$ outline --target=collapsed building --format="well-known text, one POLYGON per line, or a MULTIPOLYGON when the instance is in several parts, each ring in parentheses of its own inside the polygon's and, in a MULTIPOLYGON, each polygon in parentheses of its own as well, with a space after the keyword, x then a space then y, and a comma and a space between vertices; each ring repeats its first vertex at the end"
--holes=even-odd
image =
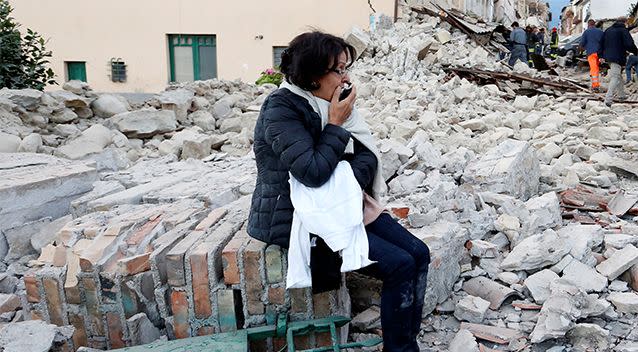
MULTIPOLYGON (((630 351, 638 348, 638 278, 638 227, 635 222, 638 133, 638 116, 629 104, 617 104, 609 108, 565 78, 559 82, 542 73, 515 74, 495 57, 490 39, 478 46, 482 27, 450 12, 439 18, 437 11, 414 7, 395 24, 385 22, 372 34, 354 30, 348 37, 361 54, 350 74, 358 86, 357 106, 379 142, 384 177, 388 185, 387 207, 407 228, 430 247, 432 253, 420 346, 427 351, 514 351, 609 350, 630 351), (497 73, 514 80, 492 78, 497 73)), ((342 339, 359 340, 379 333, 380 282, 350 272, 339 290, 313 296, 310 289, 285 290, 286 250, 250 239, 244 228, 256 171, 251 150, 252 133, 261 103, 275 87, 211 80, 175 85, 147 100, 92 92, 87 85, 70 81, 61 92, 0 89, 0 217, 2 272, 0 276, 0 345, 9 351, 114 349, 168 339, 184 339, 272 324, 279 313, 293 321, 337 315, 354 316, 349 332, 343 330, 342 339)), ((298 337, 300 349, 331 343, 325 333, 298 337)), ((284 340, 271 338, 252 343, 251 350, 282 350, 284 340)))

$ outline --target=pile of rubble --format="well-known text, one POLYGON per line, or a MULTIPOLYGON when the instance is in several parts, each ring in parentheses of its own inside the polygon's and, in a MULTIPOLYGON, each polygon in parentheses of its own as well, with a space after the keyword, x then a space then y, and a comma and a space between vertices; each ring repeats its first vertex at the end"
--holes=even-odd
MULTIPOLYGON (((357 105, 379 142, 385 179, 389 187, 386 204, 408 229, 430 246, 432 252, 423 328, 418 340, 425 351, 524 351, 603 350, 633 351, 638 349, 638 265, 637 186, 638 115, 623 103, 610 108, 595 100, 549 96, 537 90, 530 98, 500 84, 477 84, 450 72, 450 67, 512 73, 511 69, 467 34, 437 17, 414 11, 395 24, 382 21, 373 34, 355 30, 347 38, 362 54, 350 72, 358 91, 357 105)), ((60 92, 0 90, 0 151, 13 154, 0 154, 0 257, 6 270, 0 277, 0 322, 9 324, 0 330, 0 343, 32 318, 67 327, 59 331, 46 328, 48 349, 111 348, 138 345, 161 337, 184 338, 273 323, 277 313, 290 312, 292 320, 350 313, 350 299, 354 317, 350 338, 363 339, 379 332, 380 283, 353 273, 346 276, 347 288, 315 296, 308 290, 285 290, 286 251, 250 239, 243 228, 256 173, 250 145, 259 107, 273 87, 213 80, 173 86, 156 96, 144 97, 95 94, 85 85, 72 81, 60 92)), ((283 341, 271 338, 255 348, 280 350, 283 341)), ((319 334, 299 343, 311 347, 327 340, 319 334)))

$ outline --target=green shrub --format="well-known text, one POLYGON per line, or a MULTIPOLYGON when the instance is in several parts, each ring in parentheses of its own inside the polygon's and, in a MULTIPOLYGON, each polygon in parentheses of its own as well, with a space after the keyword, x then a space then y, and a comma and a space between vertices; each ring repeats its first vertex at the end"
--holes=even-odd
POLYGON ((259 77, 255 83, 258 85, 269 83, 279 86, 282 82, 284 77, 284 75, 276 69, 269 68, 261 72, 261 76, 259 77))
POLYGON ((48 58, 52 57, 52 52, 45 49, 46 42, 41 35, 30 29, 26 29, 26 35, 22 35, 18 29, 20 25, 11 16, 12 9, 7 0, 0 0, 0 88, 6 87, 12 89, 32 88, 42 90, 48 84, 56 84, 53 70, 47 67, 49 63, 48 58))

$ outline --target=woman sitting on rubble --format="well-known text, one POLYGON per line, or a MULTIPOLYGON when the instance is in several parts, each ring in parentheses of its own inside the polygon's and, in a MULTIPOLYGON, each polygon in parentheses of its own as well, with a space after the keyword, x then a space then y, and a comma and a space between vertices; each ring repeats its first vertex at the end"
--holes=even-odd
POLYGON ((359 272, 382 280, 381 319, 385 351, 418 351, 417 337, 420 330, 429 260, 429 248, 394 220, 371 195, 377 198, 385 189, 376 144, 366 124, 354 110, 356 89, 340 101, 343 86, 349 82, 348 70, 355 56, 355 49, 341 38, 320 32, 307 32, 294 38, 282 55, 281 69, 286 81, 264 101, 255 129, 254 149, 258 172, 248 223, 247 231, 254 238, 289 249, 287 287, 312 286, 314 293, 337 289, 341 286, 342 271, 351 258, 346 258, 347 249, 339 247, 335 254, 334 239, 328 239, 322 231, 335 225, 354 221, 353 231, 362 230, 364 243, 357 242, 356 249, 368 254, 355 268, 363 267, 359 272), (309 256, 302 259, 310 264, 307 273, 310 280, 290 283, 298 273, 304 274, 304 262, 290 263, 292 251, 305 254, 297 248, 293 249, 293 245, 307 246, 309 256), (321 207, 325 207, 309 216, 303 212, 309 207, 321 207), (338 208, 354 199, 354 206, 341 212, 338 208), (311 222, 321 212, 323 220, 311 222), (332 198, 336 199, 335 209, 329 206, 332 198), (349 190, 338 189, 347 183, 349 190), (329 197, 320 197, 321 192, 327 192, 329 197), (307 199, 302 208, 300 199, 307 199), (299 238, 300 229, 306 232, 299 238))

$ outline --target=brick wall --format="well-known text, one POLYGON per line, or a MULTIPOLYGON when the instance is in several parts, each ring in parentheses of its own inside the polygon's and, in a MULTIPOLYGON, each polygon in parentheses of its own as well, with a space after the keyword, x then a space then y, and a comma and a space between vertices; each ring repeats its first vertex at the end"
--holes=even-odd
MULTIPOLYGON (((203 335, 274 323, 277 313, 288 313, 292 320, 310 319, 339 314, 349 316, 349 297, 346 289, 315 295, 305 289, 285 290, 286 252, 275 246, 269 246, 248 236, 244 227, 249 201, 247 196, 224 207, 211 209, 200 202, 190 200, 158 205, 125 205, 109 211, 89 214, 73 221, 60 231, 56 244, 44 249, 38 266, 24 276, 26 295, 25 307, 34 319, 40 319, 59 325, 72 325, 76 328, 73 343, 76 347, 85 346, 102 349, 122 348, 140 340, 129 327, 133 315, 143 312, 151 322, 171 339, 203 335)), ((326 334, 297 339, 297 348, 307 348, 330 343, 326 334)), ((252 351, 280 350, 284 343, 281 339, 268 339, 252 345, 252 351)))

